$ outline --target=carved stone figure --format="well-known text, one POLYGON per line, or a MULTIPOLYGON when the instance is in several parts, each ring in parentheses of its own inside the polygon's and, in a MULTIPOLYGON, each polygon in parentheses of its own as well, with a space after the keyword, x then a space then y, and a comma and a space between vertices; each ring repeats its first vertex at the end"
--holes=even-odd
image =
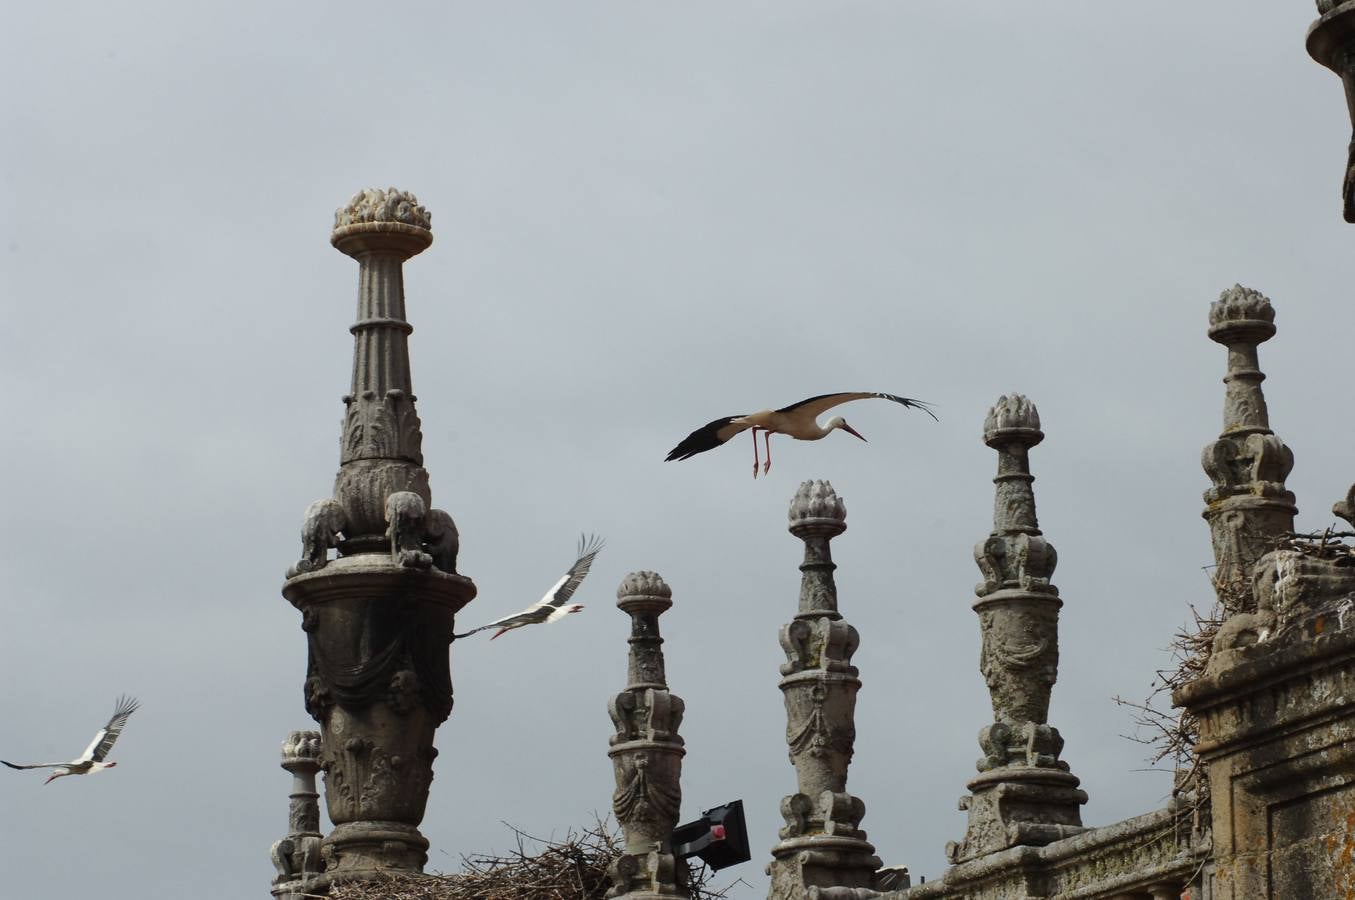
POLYGON ((459 552, 459 534, 451 515, 440 509, 430 509, 425 518, 425 549, 432 560, 432 564, 442 571, 451 574, 456 572, 457 557, 459 552))
POLYGON ((308 507, 304 515, 302 531, 302 558, 288 572, 288 578, 303 572, 318 570, 326 565, 329 550, 338 546, 339 536, 348 523, 346 513, 341 505, 332 499, 322 499, 314 502, 308 507))
POLYGON ((390 494, 386 499, 385 516, 388 526, 386 533, 392 561, 402 566, 425 568, 432 564, 432 557, 423 551, 426 507, 422 498, 413 492, 401 491, 390 494))

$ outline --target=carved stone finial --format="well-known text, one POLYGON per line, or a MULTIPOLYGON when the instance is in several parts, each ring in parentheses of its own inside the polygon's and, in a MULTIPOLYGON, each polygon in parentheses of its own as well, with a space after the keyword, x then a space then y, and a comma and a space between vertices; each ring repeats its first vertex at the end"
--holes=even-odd
POLYGON ((1204 494, 1206 505, 1203 515, 1210 525, 1216 563, 1213 580, 1226 615, 1255 611, 1250 585, 1253 567, 1279 536, 1293 530, 1294 498, 1284 484, 1293 464, 1293 452, 1271 431, 1267 405, 1261 385, 1266 376, 1259 367, 1258 346, 1275 335, 1274 310, 1268 298, 1256 291, 1236 284, 1210 306, 1208 336, 1228 349, 1222 431, 1219 438, 1205 447, 1201 462, 1213 485, 1204 494))
POLYGON ((321 734, 316 731, 306 730, 290 732, 287 738, 282 745, 282 767, 289 770, 293 766, 302 766, 314 764, 317 768, 320 764, 321 744, 321 734))
POLYGON ((420 204, 412 193, 392 188, 386 190, 376 189, 364 189, 357 192, 345 206, 336 210, 334 228, 338 230, 359 224, 398 223, 427 230, 431 228, 431 214, 420 204))
POLYGON ((657 573, 649 571, 636 571, 625 576, 617 589, 618 606, 622 606, 627 600, 634 599, 664 600, 671 601, 672 593, 670 588, 657 573))
POLYGON ((804 527, 823 527, 836 528, 837 534, 845 529, 846 506, 827 480, 810 480, 802 483, 791 503, 788 514, 789 528, 793 533, 804 527))
POLYGON ((618 606, 631 617, 632 628, 628 657, 628 686, 610 701, 608 711, 616 731, 609 740, 616 784, 612 807, 625 836, 624 850, 610 868, 613 885, 607 896, 615 898, 689 897, 686 862, 673 856, 670 837, 680 815, 681 791, 680 786, 681 760, 685 752, 678 730, 686 708, 681 698, 667 690, 658 617, 672 605, 671 589, 656 572, 641 571, 628 574, 617 589, 618 606))
POLYGON ((990 692, 994 721, 980 732, 979 743, 985 755, 977 764, 980 774, 967 785, 971 793, 961 801, 970 816, 965 840, 949 844, 947 851, 951 862, 958 863, 1018 845, 1041 845, 1081 831, 1080 807, 1088 798, 1060 755, 1064 741, 1047 721, 1050 696, 1058 675, 1058 616, 1062 603, 1051 580, 1058 556, 1038 527, 1028 451, 1043 439, 1037 409, 1025 396, 1014 394, 1002 396, 985 418, 983 440, 998 452, 993 532, 975 548, 975 560, 985 579, 976 589, 982 639, 980 668, 990 692))
MULTIPOLYGON (((473 581, 454 572, 459 538, 450 515, 433 507, 421 450, 421 428, 411 381, 402 265, 432 242, 427 211, 408 193, 392 191, 363 191, 337 213, 331 243, 358 263, 357 321, 349 328, 354 337, 350 390, 345 398, 338 473, 332 497, 316 501, 307 510, 302 531, 302 559, 290 568, 282 593, 300 612, 308 647, 304 700, 322 735, 327 806, 333 829, 323 842, 326 876, 341 880, 367 879, 391 869, 420 871, 427 860, 428 840, 418 831, 430 793, 436 728, 449 716, 453 702, 449 652, 455 614, 476 595, 473 581)), ((296 738, 288 764, 314 773, 313 738, 296 738)), ((296 856, 293 842, 276 859, 296 856)))
POLYGON ((1024 395, 1013 393, 1009 395, 1002 395, 986 415, 983 428, 985 443, 991 447, 1003 444, 1014 443, 1030 448, 1043 440, 1044 435, 1040 428, 1040 419, 1035 405, 1024 395))
POLYGON ((314 731, 292 731, 282 745, 282 767, 293 775, 289 806, 289 831, 286 837, 274 843, 269 852, 277 870, 271 892, 279 900, 288 900, 318 893, 323 870, 322 855, 322 836, 319 831, 319 807, 315 781, 321 765, 321 735, 314 731))
POLYGON ((839 613, 830 542, 845 529, 845 506, 827 481, 805 481, 791 502, 789 531, 805 543, 799 609, 792 622, 780 628, 779 638, 788 660, 779 668, 787 715, 786 741, 790 760, 796 771, 797 791, 782 800, 781 811, 786 823, 771 854, 772 897, 803 896, 815 887, 872 888, 874 873, 881 865, 860 826, 866 808, 863 802, 846 791, 848 767, 855 750, 854 708, 861 682, 857 668, 850 663, 860 641, 858 632, 839 613))

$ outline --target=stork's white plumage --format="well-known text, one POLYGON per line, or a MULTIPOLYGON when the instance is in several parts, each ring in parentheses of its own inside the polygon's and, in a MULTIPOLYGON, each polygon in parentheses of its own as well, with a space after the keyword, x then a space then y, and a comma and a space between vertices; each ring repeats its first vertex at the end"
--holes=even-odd
POLYGON ((30 764, 22 765, 0 760, 6 766, 15 769, 51 768, 55 770, 43 783, 46 784, 57 778, 69 775, 82 775, 95 773, 115 766, 117 762, 104 762, 107 756, 123 729, 129 717, 140 706, 134 698, 120 696, 117 701, 115 711, 104 728, 99 731, 80 757, 70 762, 45 764, 30 764))
POLYGON ((683 460, 721 445, 742 431, 752 429, 754 456, 753 477, 757 478, 759 465, 756 437, 759 430, 763 431, 766 450, 765 473, 770 469, 770 437, 772 433, 784 434, 799 440, 820 440, 838 428, 865 441, 864 437, 839 416, 834 416, 821 427, 816 420, 819 415, 838 405, 857 399, 879 398, 924 411, 935 420, 935 416, 926 402, 879 392, 841 392, 816 396, 777 410, 765 410, 750 414, 724 417, 713 421, 693 432, 668 454, 666 461, 683 460))
POLYGON ((499 628, 491 640, 509 631, 526 625, 557 621, 567 615, 584 609, 583 604, 572 604, 568 602, 588 573, 595 557, 604 545, 602 540, 594 536, 585 537, 581 535, 576 560, 567 572, 552 587, 539 602, 525 610, 460 634, 454 634, 454 639, 462 638, 475 633, 492 628, 499 628))

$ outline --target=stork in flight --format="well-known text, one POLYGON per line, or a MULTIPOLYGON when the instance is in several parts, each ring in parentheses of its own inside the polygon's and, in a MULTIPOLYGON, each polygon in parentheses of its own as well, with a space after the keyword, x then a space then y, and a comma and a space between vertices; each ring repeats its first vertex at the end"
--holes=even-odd
POLYGON ((817 424, 817 417, 831 408, 853 400, 879 398, 924 411, 935 420, 935 416, 926 402, 879 392, 842 392, 816 396, 777 410, 765 410, 749 414, 724 417, 713 421, 693 432, 670 452, 664 461, 683 460, 719 446, 744 430, 752 429, 754 455, 753 478, 757 478, 759 465, 757 442, 757 431, 763 431, 767 458, 762 470, 765 475, 771 467, 770 438, 771 433, 784 434, 799 440, 820 440, 836 429, 841 429, 864 441, 864 437, 839 416, 832 417, 822 426, 817 424))
POLYGON ((500 629, 491 637, 491 641, 511 630, 528 625, 555 621, 569 614, 581 611, 584 607, 580 604, 568 604, 570 599, 587 575, 596 555, 604 547, 603 540, 594 536, 585 537, 581 535, 576 560, 570 568, 545 595, 540 601, 522 612, 502 618, 466 632, 453 635, 454 639, 462 638, 477 632, 493 628, 500 629))
POLYGON ((104 761, 123 729, 129 717, 140 706, 134 698, 120 696, 117 700, 115 711, 104 728, 99 731, 81 756, 74 761, 62 763, 18 765, 4 760, 0 762, 13 769, 51 768, 55 770, 43 783, 47 784, 59 777, 90 774, 114 767, 117 763, 104 761))

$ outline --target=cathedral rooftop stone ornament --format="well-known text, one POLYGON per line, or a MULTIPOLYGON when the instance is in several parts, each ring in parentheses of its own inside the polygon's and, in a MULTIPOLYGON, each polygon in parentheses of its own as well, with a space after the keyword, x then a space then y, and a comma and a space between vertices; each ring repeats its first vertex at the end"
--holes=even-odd
POLYGON ((800 487, 790 505, 788 530, 805 544, 799 609, 792 622, 781 628, 779 638, 788 660, 779 668, 787 716, 786 740, 797 779, 797 791, 781 800, 781 812, 785 821, 769 867, 772 899, 809 897, 815 889, 839 888, 871 890, 881 862, 860 826, 866 804, 845 790, 855 742, 854 709, 861 682, 851 659, 860 642, 856 629, 843 620, 838 608, 830 541, 845 530, 845 506, 828 481, 805 481, 800 487))
POLYGON ((1226 620, 1222 643, 1230 642, 1232 632, 1253 632, 1266 627, 1258 613, 1252 581, 1258 560, 1275 547, 1278 538, 1293 531, 1297 510, 1294 497, 1284 483, 1293 466, 1293 452, 1270 430, 1267 404, 1260 385, 1266 377, 1259 367, 1258 346, 1275 334, 1274 311, 1268 298, 1256 291, 1237 285, 1223 292, 1210 308, 1208 336, 1228 349, 1223 425, 1219 439, 1204 447, 1201 464, 1214 484, 1203 494, 1206 505, 1203 515, 1209 524, 1216 563, 1213 580, 1226 620))
POLYGON ((277 900, 296 900, 315 895, 322 889, 322 836, 319 829, 320 816, 316 788, 316 775, 321 765, 321 735, 313 731, 292 731, 283 743, 281 766, 293 776, 289 801, 289 834, 272 846, 271 853, 277 871, 271 892, 277 900))
POLYGON ((960 808, 968 810, 968 828, 963 841, 946 846, 951 863, 961 863, 1018 845, 1043 845, 1081 832, 1080 807, 1088 798, 1060 755, 1064 743, 1057 730, 1048 724, 1048 706, 1058 667, 1058 616, 1062 603, 1051 580, 1058 556, 1038 527, 1028 452, 1044 438, 1036 406, 1021 394, 1003 395, 984 419, 983 441, 998 452, 993 531, 975 550, 975 559, 985 579, 976 589, 982 639, 980 666, 991 696, 994 722, 980 731, 979 742, 985 755, 978 763, 979 775, 969 782, 970 795, 962 799, 960 808))
POLYGON ((475 584, 456 572, 457 531, 450 515, 432 507, 410 372, 402 265, 432 243, 429 214, 410 194, 393 189, 362 191, 336 213, 331 243, 359 263, 359 291, 352 374, 340 443, 340 466, 332 497, 313 502, 304 515, 301 559, 289 569, 282 594, 300 611, 309 649, 304 705, 321 726, 326 805, 334 828, 321 847, 330 880, 368 876, 382 869, 422 870, 429 842, 419 833, 432 778, 433 734, 452 709, 449 650, 455 613, 475 596, 475 584))
POLYGON ((672 606, 672 591, 656 572, 641 571, 628 574, 617 589, 618 607, 632 618, 627 687, 609 702, 609 714, 617 731, 608 740, 617 785, 611 805, 624 834, 624 849, 610 867, 612 886, 607 897, 629 900, 671 900, 690 897, 687 862, 674 856, 670 838, 679 820, 681 799, 680 777, 685 744, 677 732, 686 708, 681 698, 668 691, 658 617, 672 606))

